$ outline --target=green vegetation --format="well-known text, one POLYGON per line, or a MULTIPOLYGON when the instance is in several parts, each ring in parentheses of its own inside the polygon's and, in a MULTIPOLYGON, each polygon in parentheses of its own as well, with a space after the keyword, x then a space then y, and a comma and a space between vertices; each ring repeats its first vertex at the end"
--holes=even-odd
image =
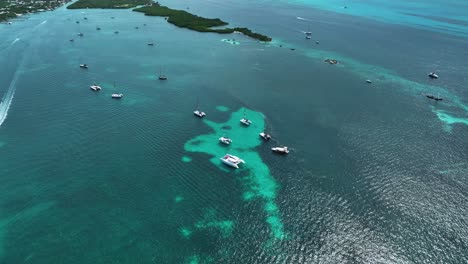
POLYGON ((146 0, 80 0, 72 4, 67 7, 69 9, 94 8, 98 8, 121 9, 132 8, 141 5, 147 4, 149 2, 146 0))
MULTIPOLYGON (((271 38, 267 36, 253 32, 247 28, 231 28, 215 29, 212 27, 216 27, 225 26, 229 24, 218 18, 211 19, 198 16, 192 14, 182 10, 171 9, 165 6, 162 6, 155 2, 155 4, 134 9, 134 11, 143 13, 149 16, 158 16, 167 17, 168 22, 182 28, 187 28, 195 31, 202 32, 211 32, 223 34, 228 34, 238 32, 258 40, 267 42, 271 41, 271 38)), ((94 1, 92 0, 85 0, 88 1, 94 1)))
POLYGON ((21 15, 26 14, 44 11, 50 11, 64 4, 67 0, 25 0, 21 1, 11 0, 0 0, 0 21, 5 21, 14 18, 21 15))

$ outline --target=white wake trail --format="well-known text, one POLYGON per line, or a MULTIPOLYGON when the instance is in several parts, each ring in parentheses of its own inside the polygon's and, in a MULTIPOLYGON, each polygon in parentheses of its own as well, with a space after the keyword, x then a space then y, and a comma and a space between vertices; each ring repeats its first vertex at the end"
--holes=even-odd
POLYGON ((14 78, 11 83, 0 104, 0 127, 6 119, 8 114, 8 111, 12 103, 14 96, 16 88, 16 83, 18 79, 19 75, 19 71, 17 71, 14 76, 14 78))

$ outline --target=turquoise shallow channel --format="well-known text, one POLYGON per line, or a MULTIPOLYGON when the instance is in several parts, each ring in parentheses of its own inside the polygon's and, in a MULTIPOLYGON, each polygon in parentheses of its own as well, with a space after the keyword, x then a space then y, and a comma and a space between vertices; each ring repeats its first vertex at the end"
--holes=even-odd
MULTIPOLYGON (((187 142, 184 146, 185 150, 191 152, 198 152, 205 153, 211 156, 210 161, 217 166, 231 174, 239 174, 229 167, 220 162, 220 158, 228 153, 237 156, 246 161, 246 165, 242 164, 242 170, 248 170, 242 180, 246 189, 242 196, 244 200, 249 201, 255 198, 263 199, 266 221, 270 227, 272 238, 281 239, 285 238, 283 227, 279 214, 279 209, 275 202, 278 186, 268 167, 254 148, 263 143, 258 134, 265 130, 264 114, 243 108, 232 113, 230 119, 223 123, 217 123, 204 118, 204 122, 213 130, 213 134, 200 135, 187 142), (230 145, 221 144, 218 140, 221 136, 226 136, 233 140, 230 145), (245 126, 239 122, 245 116, 253 123, 249 126, 245 126)), ((222 106, 217 108, 224 109, 222 106)))

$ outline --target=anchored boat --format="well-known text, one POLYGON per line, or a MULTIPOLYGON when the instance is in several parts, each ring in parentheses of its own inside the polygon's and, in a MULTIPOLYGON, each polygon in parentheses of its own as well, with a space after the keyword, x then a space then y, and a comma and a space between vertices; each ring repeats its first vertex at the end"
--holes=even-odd
POLYGON ((275 147, 271 149, 273 150, 272 151, 277 153, 284 154, 288 154, 289 152, 288 148, 286 147, 275 147))
POLYGON ((239 164, 241 163, 245 163, 245 161, 236 156, 230 154, 226 154, 226 155, 219 159, 225 164, 228 165, 237 169, 239 168, 239 164))
POLYGON ((227 145, 231 145, 229 144, 233 142, 232 141, 230 138, 226 137, 222 136, 224 137, 219 138, 219 142, 227 145))

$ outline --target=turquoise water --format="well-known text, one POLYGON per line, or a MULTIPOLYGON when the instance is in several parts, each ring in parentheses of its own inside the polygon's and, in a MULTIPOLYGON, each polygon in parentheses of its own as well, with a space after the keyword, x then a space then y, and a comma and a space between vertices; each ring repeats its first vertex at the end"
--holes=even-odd
POLYGON ((240 35, 204 34, 177 28, 156 17, 147 17, 129 10, 59 10, 28 16, 9 25, 0 25, 0 203, 0 263, 467 263, 468 227, 466 220, 468 213, 468 125, 467 40, 464 34, 464 2, 373 2, 346 2, 226 1, 174 2, 165 4, 209 17, 216 17, 273 37, 273 43, 259 43, 240 35), (219 158, 226 153, 238 155, 247 162, 241 169, 233 170, 220 163, 219 158), (269 148, 285 144, 292 150, 288 156, 274 155, 269 148), (255 122, 249 127, 242 127, 238 122, 244 111, 255 122), (198 99, 207 118, 199 119, 192 114, 198 99), (426 100, 425 93, 441 94, 445 100, 437 103, 426 100), (225 134, 234 140, 231 146, 220 145, 216 140, 225 134), (264 130, 273 135, 272 141, 262 142, 257 134, 264 130), (164 83, 156 79, 161 67, 169 78, 164 83), (99 92, 91 92, 88 86, 96 82, 104 88, 99 92), (437 80, 426 78, 429 71, 437 71, 441 78, 437 80), (124 98, 115 101, 109 97, 115 92, 124 93, 124 98), (339 65, 323 63, 326 58, 338 59, 339 65), (313 31, 311 41, 305 40, 303 31, 313 31), (89 70, 79 69, 80 62, 89 64, 89 70), (449 13, 452 20, 436 23, 449 13), (147 46, 148 40, 156 43, 154 47, 147 46))

